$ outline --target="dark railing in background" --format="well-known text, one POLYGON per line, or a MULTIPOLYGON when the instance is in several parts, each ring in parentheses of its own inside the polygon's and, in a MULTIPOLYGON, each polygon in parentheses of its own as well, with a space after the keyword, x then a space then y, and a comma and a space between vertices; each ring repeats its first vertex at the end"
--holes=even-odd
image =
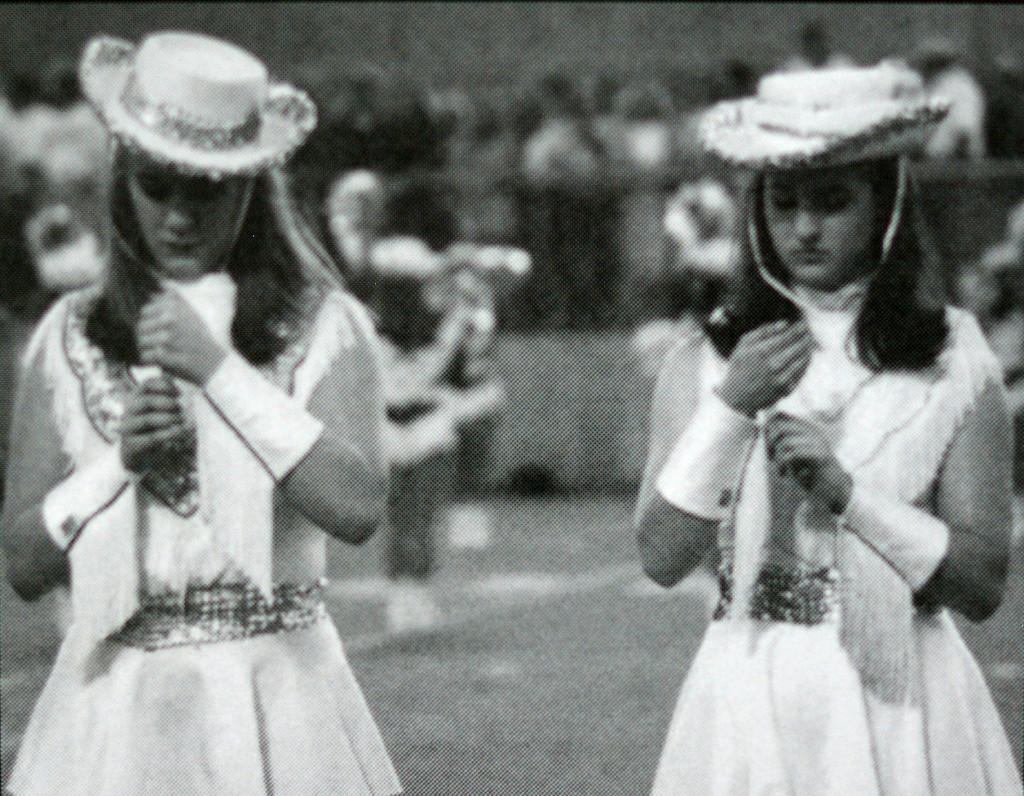
MULTIPOLYGON (((450 230, 440 230, 433 244, 452 234, 483 241, 511 243, 525 248, 533 257, 534 271, 520 292, 506 299, 500 309, 502 328, 525 333, 559 329, 629 329, 652 317, 672 313, 659 286, 665 278, 671 249, 661 226, 666 199, 681 183, 709 175, 729 179, 721 167, 706 163, 695 163, 658 174, 611 171, 589 178, 535 180, 517 176, 488 176, 449 172, 404 173, 400 178, 403 194, 430 197, 444 210, 405 204, 403 231, 430 234, 434 217, 451 216, 450 230)), ((957 272, 980 255, 984 248, 1002 237, 1008 210, 1024 198, 1024 161, 920 162, 913 169, 921 190, 923 212, 943 273, 936 275, 948 291, 957 272)))

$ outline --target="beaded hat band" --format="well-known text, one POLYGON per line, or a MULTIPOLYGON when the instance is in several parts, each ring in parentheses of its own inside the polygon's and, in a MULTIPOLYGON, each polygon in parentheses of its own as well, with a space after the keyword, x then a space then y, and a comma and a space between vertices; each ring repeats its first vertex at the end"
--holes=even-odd
POLYGON ((130 75, 120 99, 130 114, 140 123, 161 134, 200 149, 211 151, 229 151, 257 141, 260 129, 261 119, 255 107, 241 124, 225 126, 205 123, 201 120, 193 119, 164 104, 152 102, 144 96, 134 75, 130 75))
POLYGON ((705 150, 732 165, 756 170, 817 168, 905 154, 923 143, 948 112, 949 101, 927 95, 919 75, 897 62, 884 62, 872 67, 854 67, 771 74, 761 79, 756 96, 717 104, 702 117, 698 134, 705 150))
POLYGON ((109 131, 120 141, 160 162, 183 172, 218 179, 236 175, 252 175, 283 164, 305 140, 316 124, 316 108, 307 94, 292 86, 272 81, 263 63, 246 51, 224 41, 191 33, 166 32, 149 35, 138 45, 103 35, 90 41, 83 54, 78 72, 83 91, 109 131))

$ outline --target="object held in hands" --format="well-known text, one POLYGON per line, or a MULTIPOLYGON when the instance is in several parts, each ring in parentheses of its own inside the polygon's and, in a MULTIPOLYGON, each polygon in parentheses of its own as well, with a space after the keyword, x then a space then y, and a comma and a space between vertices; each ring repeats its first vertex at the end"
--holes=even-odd
POLYGON ((820 428, 809 422, 780 412, 772 416, 765 425, 765 438, 769 457, 779 469, 781 475, 792 478, 811 496, 820 500, 835 514, 841 514, 849 501, 853 486, 851 477, 842 467, 836 458, 826 435, 820 428))
POLYGON ((168 376, 157 376, 137 384, 127 399, 121 425, 121 457, 125 468, 138 474, 169 468, 184 455, 194 455, 195 447, 194 429, 188 428, 180 402, 180 392, 168 376))

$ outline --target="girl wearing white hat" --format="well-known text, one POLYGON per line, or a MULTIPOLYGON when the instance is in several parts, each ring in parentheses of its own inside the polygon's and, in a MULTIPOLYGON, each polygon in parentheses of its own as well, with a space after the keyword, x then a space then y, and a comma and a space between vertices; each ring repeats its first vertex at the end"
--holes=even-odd
POLYGON ((401 787, 322 600, 326 535, 357 544, 371 535, 385 511, 387 467, 382 452, 384 407, 374 333, 365 312, 330 276, 330 264, 295 219, 278 169, 315 125, 315 108, 302 91, 269 80, 263 63, 230 44, 189 33, 160 33, 137 45, 102 37, 88 45, 80 67, 83 89, 113 136, 112 243, 107 279, 99 289, 70 293, 40 323, 26 353, 17 405, 3 522, 9 577, 27 600, 69 581, 74 619, 31 718, 8 786, 15 796, 83 796, 395 794, 401 787))
POLYGON ((650 455, 636 513, 640 547, 647 574, 667 587, 689 573, 716 542, 722 550, 721 600, 679 697, 654 783, 655 795, 1012 796, 1022 788, 1007 738, 983 676, 956 630, 951 611, 978 622, 994 612, 1004 590, 1011 532, 1011 436, 1001 372, 973 317, 961 310, 927 304, 918 288, 924 262, 914 214, 914 195, 903 157, 946 112, 942 102, 925 98, 916 75, 884 63, 877 67, 767 76, 755 97, 714 107, 701 125, 704 145, 725 160, 752 171, 744 255, 732 300, 709 321, 697 411, 681 433, 671 434, 688 370, 675 351, 668 356, 654 398, 650 455))

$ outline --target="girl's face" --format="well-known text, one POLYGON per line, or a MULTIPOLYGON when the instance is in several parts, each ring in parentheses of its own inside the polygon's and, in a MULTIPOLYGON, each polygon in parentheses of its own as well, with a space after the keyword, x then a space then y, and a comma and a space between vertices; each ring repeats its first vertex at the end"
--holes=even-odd
POLYGON ((827 291, 835 290, 868 274, 877 267, 877 259, 871 253, 875 220, 875 201, 873 187, 866 173, 854 167, 834 168, 767 174, 765 180, 765 218, 772 243, 792 283, 827 291))
POLYGON ((140 157, 134 157, 129 160, 127 183, 132 203, 144 241, 152 255, 157 276, 176 280, 189 281, 219 269, 233 248, 252 193, 252 179, 234 178, 216 181, 200 177, 185 176, 140 157))

